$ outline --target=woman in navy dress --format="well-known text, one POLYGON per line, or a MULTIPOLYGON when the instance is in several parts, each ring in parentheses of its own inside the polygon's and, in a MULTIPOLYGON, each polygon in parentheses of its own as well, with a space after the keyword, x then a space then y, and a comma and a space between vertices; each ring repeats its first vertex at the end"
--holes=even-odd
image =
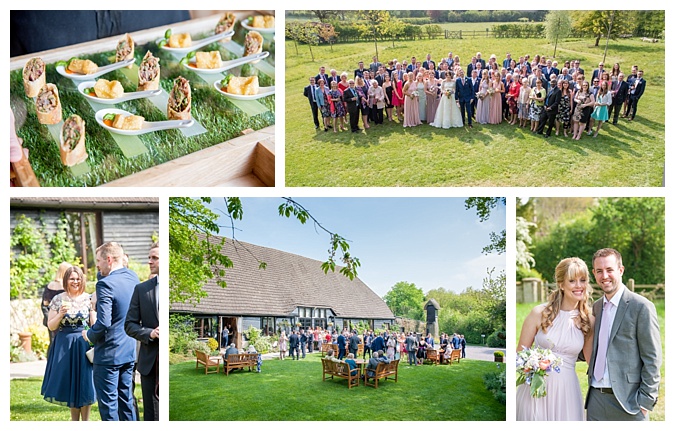
POLYGON ((85 355, 90 345, 82 336, 82 331, 95 322, 95 312, 92 307, 90 295, 84 292, 85 283, 84 274, 80 268, 74 266, 65 271, 64 278, 64 292, 54 297, 51 302, 48 318, 48 326, 56 335, 48 353, 47 363, 41 393, 46 401, 69 407, 72 421, 88 420, 92 404, 96 401, 93 380, 93 367, 85 355))

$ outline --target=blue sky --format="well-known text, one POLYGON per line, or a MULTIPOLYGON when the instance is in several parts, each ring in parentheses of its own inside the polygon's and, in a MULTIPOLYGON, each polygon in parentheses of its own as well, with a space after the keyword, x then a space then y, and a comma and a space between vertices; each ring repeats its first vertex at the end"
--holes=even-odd
MULTIPOLYGON (((489 242, 489 232, 505 229, 505 206, 497 207, 486 222, 480 223, 474 209, 464 209, 464 198, 294 198, 302 205, 327 229, 350 240, 350 253, 360 259, 359 278, 382 297, 396 282, 403 281, 414 283, 425 292, 440 287, 460 293, 468 287, 481 288, 488 269, 494 267, 497 272, 505 268, 505 255, 485 255, 481 251, 489 242)), ((310 221, 303 225, 293 218, 289 219, 278 215, 278 207, 282 202, 282 198, 242 198, 244 209, 243 220, 235 222, 237 240, 285 251, 325 262, 328 255, 329 235, 314 226, 310 221)), ((219 222, 222 236, 231 237, 230 219, 222 216, 219 222)), ((223 198, 214 198, 211 208, 224 208, 223 198)))

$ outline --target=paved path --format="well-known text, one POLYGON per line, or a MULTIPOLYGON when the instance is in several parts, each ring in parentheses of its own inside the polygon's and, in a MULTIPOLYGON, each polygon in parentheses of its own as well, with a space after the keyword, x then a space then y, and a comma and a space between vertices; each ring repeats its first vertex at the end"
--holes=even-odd
MULTIPOLYGON (((10 363, 10 379, 21 378, 25 378, 37 376, 41 377, 44 376, 46 361, 35 361, 33 362, 10 363)), ((496 350, 505 350, 486 347, 474 346, 466 346, 466 358, 471 359, 489 361, 494 361, 493 352, 496 350)), ((271 353, 263 355, 264 359, 278 358, 278 353, 271 353)))

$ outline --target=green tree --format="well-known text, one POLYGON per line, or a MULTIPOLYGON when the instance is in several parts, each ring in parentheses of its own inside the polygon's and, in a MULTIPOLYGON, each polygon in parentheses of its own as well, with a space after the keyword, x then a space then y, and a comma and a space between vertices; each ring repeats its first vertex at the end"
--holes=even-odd
MULTIPOLYGON (((221 254, 222 247, 226 240, 217 236, 220 232, 220 227, 217 223, 219 216, 205 205, 212 203, 212 198, 203 197, 198 199, 183 197, 169 199, 169 247, 170 251, 169 262, 169 302, 198 302, 207 295, 202 286, 210 279, 222 287, 226 287, 225 270, 233 265, 229 257, 221 254)), ((343 265, 338 272, 351 279, 356 278, 360 260, 350 254, 348 240, 322 226, 302 205, 290 198, 282 198, 282 202, 278 208, 279 215, 285 217, 295 217, 302 225, 311 220, 316 229, 320 229, 329 234, 330 242, 327 259, 321 266, 324 272, 335 271, 338 260, 343 265)), ((232 240, 236 242, 234 222, 243 218, 243 207, 240 198, 226 196, 224 214, 231 219, 232 240)), ((258 261, 260 269, 266 268, 266 262, 258 261)))
POLYGON ((415 283, 410 283, 403 281, 396 283, 383 298, 386 304, 396 316, 405 317, 419 320, 423 319, 424 294, 421 288, 416 287, 415 283))
POLYGON ((595 37, 595 47, 599 46, 599 42, 602 37, 612 38, 616 38, 617 35, 631 33, 635 22, 634 17, 635 11, 619 10, 589 10, 587 11, 577 11, 573 13, 574 23, 574 28, 577 33, 583 35, 590 35, 595 37))
POLYGON ((298 48, 298 43, 301 39, 302 31, 302 24, 298 22, 293 22, 287 21, 285 27, 285 37, 293 41, 296 52, 296 55, 299 55, 298 48))
POLYGON ((299 37, 299 41, 305 43, 309 48, 311 57, 313 63, 315 60, 313 53, 312 46, 318 46, 320 39, 319 32, 319 28, 316 23, 310 22, 306 22, 301 25, 298 30, 299 37))
POLYGON ((638 284, 653 284, 665 282, 665 198, 647 198, 631 197, 629 198, 606 198, 600 199, 598 206, 592 210, 598 244, 605 243, 604 247, 611 247, 616 249, 622 254, 626 277, 635 279, 638 284))
POLYGON ((383 32, 386 36, 390 37, 392 42, 392 48, 396 47, 395 46, 395 41, 405 33, 406 29, 406 24, 399 19, 392 17, 390 20, 386 21, 382 24, 382 28, 383 32))
MULTIPOLYGON (((488 220, 493 209, 500 205, 505 207, 506 203, 506 197, 472 197, 465 200, 465 209, 475 208, 481 222, 488 220)), ((505 253, 506 241, 506 231, 504 228, 500 233, 491 232, 490 235, 491 244, 483 248, 483 253, 487 254, 493 252, 500 254, 505 253)))
POLYGON ((359 12, 359 19, 363 21, 356 24, 364 38, 370 38, 374 41, 376 55, 379 59, 379 54, 377 44, 378 40, 382 39, 388 24, 386 23, 392 18, 387 10, 364 10, 359 12))
POLYGON ((636 13, 635 28, 634 33, 640 36, 653 37, 662 37, 665 30, 665 10, 638 10, 636 13))
POLYGON ((556 56, 558 40, 566 38, 571 33, 572 27, 572 19, 569 11, 561 10, 551 10, 546 16, 546 36, 548 40, 554 44, 554 51, 553 55, 554 59, 556 56))
POLYGON ((319 26, 319 37, 330 44, 331 52, 333 51, 332 46, 337 40, 339 33, 335 31, 333 24, 325 23, 319 26))
POLYGON ((321 23, 326 23, 333 19, 337 18, 340 11, 336 10, 311 10, 311 11, 321 23))

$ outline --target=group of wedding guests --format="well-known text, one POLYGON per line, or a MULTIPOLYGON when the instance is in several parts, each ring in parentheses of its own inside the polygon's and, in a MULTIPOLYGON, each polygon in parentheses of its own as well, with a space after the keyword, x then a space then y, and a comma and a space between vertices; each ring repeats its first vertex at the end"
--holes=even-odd
POLYGON ((351 75, 346 71, 339 74, 334 68, 327 73, 325 66, 321 66, 317 75, 309 78, 309 84, 304 89, 304 95, 309 101, 316 129, 347 131, 347 118, 351 132, 360 132, 359 119, 364 130, 377 125, 396 120, 405 127, 414 127, 425 123, 438 128, 473 127, 473 121, 483 124, 499 124, 505 121, 514 126, 529 127, 532 132, 542 134, 547 125, 546 137, 550 136, 554 128, 557 136, 562 129, 564 136, 579 140, 584 132, 597 136, 603 125, 613 116, 612 124, 616 125, 621 111, 623 117, 631 121, 635 118, 638 102, 645 90, 646 81, 637 65, 632 66, 630 75, 626 76, 617 62, 610 70, 605 70, 603 61, 591 74, 586 74, 579 60, 567 60, 560 69, 558 62, 539 55, 534 56, 530 63, 530 55, 521 56, 517 61, 508 53, 503 61, 499 62, 494 54, 486 62, 479 51, 465 69, 458 56, 450 53, 437 64, 428 53, 424 62, 418 62, 415 56, 400 63, 396 58, 383 65, 374 57, 368 69, 362 61, 351 75))

